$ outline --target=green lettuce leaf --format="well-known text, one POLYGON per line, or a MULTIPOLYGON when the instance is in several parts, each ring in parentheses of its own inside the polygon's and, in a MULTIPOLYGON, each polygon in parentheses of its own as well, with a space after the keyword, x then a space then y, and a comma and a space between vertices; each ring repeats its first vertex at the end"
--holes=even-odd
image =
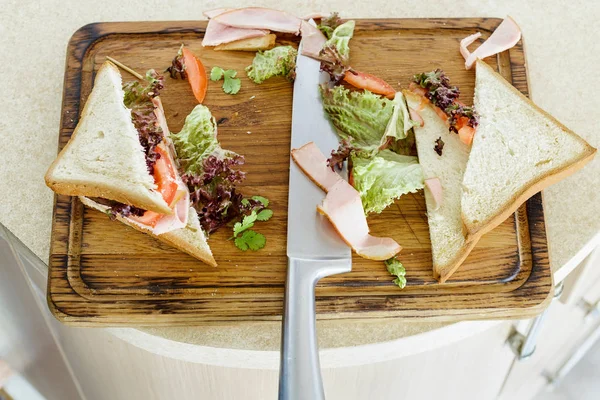
POLYGON ((409 132, 417 123, 411 120, 409 112, 402 92, 397 92, 393 100, 393 113, 386 127, 384 135, 387 137, 392 137, 397 140, 406 138, 409 132))
POLYGON ((391 258, 387 260, 386 259, 385 264, 387 269, 390 274, 397 277, 392 282, 402 289, 406 286, 406 272, 405 268, 401 262, 395 258, 391 258))
POLYGON ((185 173, 197 175, 201 174, 203 169, 203 162, 209 155, 214 155, 221 159, 225 157, 232 157, 236 155, 234 152, 223 150, 220 145, 217 139, 217 127, 216 122, 209 109, 203 105, 197 105, 186 118, 183 128, 179 133, 171 135, 178 157, 180 163, 185 173))
POLYGON ((332 88, 322 85, 321 90, 322 99, 325 111, 335 127, 341 139, 349 141, 350 145, 358 152, 369 155, 375 155, 380 148, 389 148, 400 154, 410 154, 414 143, 414 136, 411 129, 416 124, 411 120, 403 95, 399 91, 393 101, 367 91, 361 92, 349 90, 340 85, 332 88), (389 146, 385 143, 391 140, 389 146))
POLYGON ((350 20, 336 27, 331 34, 331 36, 324 45, 324 47, 329 46, 334 46, 346 62, 349 58, 350 53, 349 42, 353 36, 353 32, 355 27, 355 20, 350 20))
POLYGON ((290 80, 295 79, 295 71, 297 50, 290 46, 279 46, 263 52, 259 51, 254 58, 252 64, 246 68, 246 72, 249 78, 254 82, 259 84, 272 77, 280 75, 285 77, 290 80))
POLYGON ((321 92, 324 109, 332 123, 336 128, 341 139, 349 141, 352 146, 363 151, 374 153, 380 146, 385 133, 388 122, 392 116, 394 109, 394 102, 388 99, 367 91, 361 92, 349 90, 340 85, 332 88, 322 85, 321 92))
POLYGON ((389 150, 383 150, 373 157, 367 158, 352 156, 352 173, 355 187, 359 192, 366 213, 379 213, 391 204, 402 195, 411 192, 415 192, 424 187, 424 179, 422 169, 416 157, 397 154, 389 150))
POLYGON ((397 92, 393 101, 394 106, 392 115, 386 127, 384 135, 381 142, 381 146, 387 147, 400 154, 410 155, 415 143, 414 133, 411 129, 419 123, 411 120, 404 96, 401 92, 397 92), (385 142, 389 140, 392 138, 391 142, 389 146, 384 146, 385 142))
POLYGON ((333 33, 334 29, 341 25, 341 19, 338 12, 332 12, 328 17, 322 18, 320 23, 317 27, 324 35, 328 39, 330 39, 333 33))

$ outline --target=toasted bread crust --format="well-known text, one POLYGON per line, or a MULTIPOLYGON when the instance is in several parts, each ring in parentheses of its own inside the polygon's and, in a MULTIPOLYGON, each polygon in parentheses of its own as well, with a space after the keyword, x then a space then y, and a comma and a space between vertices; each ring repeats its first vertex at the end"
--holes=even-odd
POLYGON ((467 235, 467 241, 477 241, 481 236, 490 231, 504 221, 519 208, 518 207, 538 192, 555 183, 571 175, 585 166, 595 155, 596 149, 589 145, 585 140, 569 129, 548 113, 536 105, 483 61, 477 60, 476 64, 477 68, 484 68, 488 69, 496 75, 504 86, 532 106, 539 112, 559 127, 564 133, 569 135, 584 145, 585 149, 581 156, 570 165, 560 168, 556 168, 550 171, 544 176, 524 187, 512 197, 511 201, 494 216, 489 218, 485 221, 474 224, 469 224, 463 212, 462 217, 468 232, 467 235))
POLYGON ((433 277, 441 283, 445 283, 448 278, 459 268, 470 253, 473 249, 478 241, 478 239, 469 241, 467 239, 455 257, 451 261, 444 265, 434 264, 433 277))
MULTIPOLYGON (((117 220, 139 231, 147 234, 177 249, 190 255, 211 266, 216 267, 217 263, 214 258, 211 252, 194 246, 190 242, 186 240, 185 236, 180 233, 185 229, 179 229, 159 235, 155 235, 150 229, 132 223, 123 217, 117 216, 117 220)), ((104 213, 104 211, 99 204, 85 197, 78 197, 82 203, 86 206, 104 213)))
MULTIPOLYGON (((433 277, 441 283, 444 283, 462 264, 474 247, 478 240, 468 241, 466 235, 464 237, 465 241, 456 254, 450 261, 444 264, 440 264, 433 261, 433 277)), ((411 97, 413 101, 420 101, 422 97, 408 90, 404 89, 402 92, 407 99, 411 97)), ((463 223, 463 232, 467 231, 463 223)), ((431 104, 426 104, 425 107, 431 107, 431 104)))
POLYGON ((214 47, 214 50, 221 51, 229 50, 234 51, 253 51, 266 50, 270 49, 275 46, 276 34, 268 34, 263 36, 243 39, 238 40, 231 42, 218 45, 214 47))
POLYGON ((124 204, 133 205, 139 208, 152 211, 163 214, 173 214, 174 211, 164 201, 164 207, 160 206, 153 202, 148 202, 145 196, 136 196, 135 193, 123 193, 105 185, 97 184, 90 185, 90 183, 85 181, 74 180, 67 182, 65 180, 57 181, 53 180, 50 169, 45 177, 46 185, 55 192, 62 195, 96 197, 110 199, 124 204))
MULTIPOLYGON (((571 175, 581 169, 595 156, 596 150, 588 145, 593 150, 582 157, 572 164, 567 167, 553 171, 513 196, 513 200, 504 207, 496 216, 489 219, 483 224, 477 227, 471 229, 467 226, 468 231, 467 238, 467 242, 476 242, 486 233, 490 231, 499 225, 512 215, 521 205, 534 195, 551 185, 571 175)), ((463 221, 466 219, 463 213, 463 221)))

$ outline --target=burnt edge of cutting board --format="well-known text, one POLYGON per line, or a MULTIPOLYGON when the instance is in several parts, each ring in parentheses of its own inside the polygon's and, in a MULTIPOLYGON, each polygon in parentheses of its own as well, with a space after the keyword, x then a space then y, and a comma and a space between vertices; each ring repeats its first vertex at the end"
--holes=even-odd
MULTIPOLYGON (((69 224, 75 209, 81 205, 65 196, 55 196, 47 298, 49 307, 55 317, 64 323, 81 326, 124 326, 217 324, 272 320, 280 320, 282 297, 258 299, 251 297, 163 300, 156 298, 132 301, 94 301, 80 296, 70 285, 67 275, 68 265, 78 260, 80 254, 67 244, 82 233, 77 231, 59 232, 54 228, 57 223, 69 224), (242 312, 244 301, 261 302, 261 312, 251 316, 242 312), (222 309, 227 311, 215 316, 202 316, 202 311, 215 306, 215 301, 223 303, 222 309), (57 210, 61 207, 66 208, 61 217, 57 219, 57 210)), ((549 264, 541 194, 537 193, 518 210, 519 218, 526 218, 531 248, 532 270, 521 286, 511 291, 498 293, 420 294, 398 296, 370 295, 358 297, 317 296, 318 319, 401 317, 411 319, 432 318, 438 320, 454 321, 464 319, 523 318, 535 316, 549 304, 553 291, 552 276, 549 264), (339 312, 343 309, 353 311, 339 312)), ((187 21, 183 22, 137 22, 95 23, 84 26, 74 33, 68 44, 61 121, 61 131, 74 129, 78 121, 82 84, 82 72, 94 66, 84 65, 85 54, 97 43, 107 36, 116 35, 178 33, 201 33, 205 31, 206 21, 187 21)), ((469 18, 465 19, 416 19, 360 20, 361 24, 368 25, 370 30, 377 31, 388 28, 403 29, 469 29, 492 32, 502 20, 495 18, 469 18)), ((524 94, 528 94, 527 78, 523 50, 520 42, 520 59, 514 60, 506 51, 496 58, 505 78, 524 94)), ((63 147, 69 138, 59 134, 59 148, 63 147)))

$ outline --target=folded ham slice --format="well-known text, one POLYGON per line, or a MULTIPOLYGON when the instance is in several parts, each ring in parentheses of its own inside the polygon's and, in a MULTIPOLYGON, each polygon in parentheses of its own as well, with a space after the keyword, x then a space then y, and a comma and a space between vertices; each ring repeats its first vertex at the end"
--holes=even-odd
POLYGON ((315 26, 313 22, 302 21, 301 24, 300 30, 302 38, 302 55, 308 56, 314 58, 318 57, 326 41, 326 39, 322 32, 315 26))
MULTIPOLYGON (((179 178, 177 182, 178 186, 178 190, 185 192, 172 208, 175 212, 170 215, 163 215, 153 228, 150 228, 155 235, 160 235, 177 229, 181 229, 186 227, 188 221, 190 204, 190 196, 186 185, 179 178)), ((128 220, 132 221, 129 217, 128 220)))
POLYGON ((269 30, 255 29, 245 29, 228 26, 218 22, 213 18, 209 20, 202 43, 203 46, 217 46, 221 44, 229 43, 234 41, 264 36, 268 34, 269 30))
POLYGON ((465 60, 466 61, 470 55, 471 54, 468 49, 468 45, 469 46, 476 40, 480 37, 481 37, 481 32, 476 32, 476 33, 469 36, 461 40, 460 45, 460 50, 461 54, 465 60))
POLYGON ((203 12, 203 15, 208 18, 211 19, 225 12, 231 11, 235 9, 231 8, 217 8, 215 9, 214 9, 206 11, 203 12))
POLYGON ((302 171, 320 188, 327 193, 338 181, 344 181, 338 174, 331 170, 327 163, 327 159, 324 155, 312 141, 297 149, 294 149, 290 152, 293 159, 302 171))
POLYGON ((511 17, 507 17, 484 43, 479 46, 474 52, 470 53, 466 47, 476 40, 475 34, 468 37, 461 41, 461 53, 465 59, 465 65, 466 69, 470 69, 477 59, 482 59, 494 55, 511 48, 517 44, 521 38, 521 31, 517 24, 511 17))
POLYGON ((285 12, 266 8, 254 7, 248 7, 229 11, 215 16, 212 20, 231 27, 249 29, 264 29, 279 32, 284 32, 298 34, 300 29, 301 19, 295 16, 285 12))
POLYGON ((371 236, 369 230, 363 206, 358 191, 328 167, 326 158, 313 142, 310 142, 300 148, 292 150, 292 158, 304 173, 314 182, 328 194, 321 205, 316 208, 320 213, 326 216, 346 243, 361 257, 376 260, 386 260, 394 256, 401 250, 401 246, 391 238, 383 238, 371 236))
POLYGON ((320 19, 327 18, 331 16, 331 13, 325 12, 314 12, 305 15, 301 18, 304 20, 316 19, 320 19))

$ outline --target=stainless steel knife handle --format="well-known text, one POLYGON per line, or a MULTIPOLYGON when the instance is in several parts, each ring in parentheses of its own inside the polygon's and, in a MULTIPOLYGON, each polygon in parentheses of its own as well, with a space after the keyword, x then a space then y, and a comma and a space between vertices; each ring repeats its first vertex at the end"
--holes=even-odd
POLYGON ((319 362, 316 328, 315 299, 315 285, 322 277, 351 271, 351 263, 349 259, 312 260, 298 259, 290 257, 288 261, 288 268, 283 322, 282 329, 282 342, 279 387, 279 400, 325 400, 319 362))

